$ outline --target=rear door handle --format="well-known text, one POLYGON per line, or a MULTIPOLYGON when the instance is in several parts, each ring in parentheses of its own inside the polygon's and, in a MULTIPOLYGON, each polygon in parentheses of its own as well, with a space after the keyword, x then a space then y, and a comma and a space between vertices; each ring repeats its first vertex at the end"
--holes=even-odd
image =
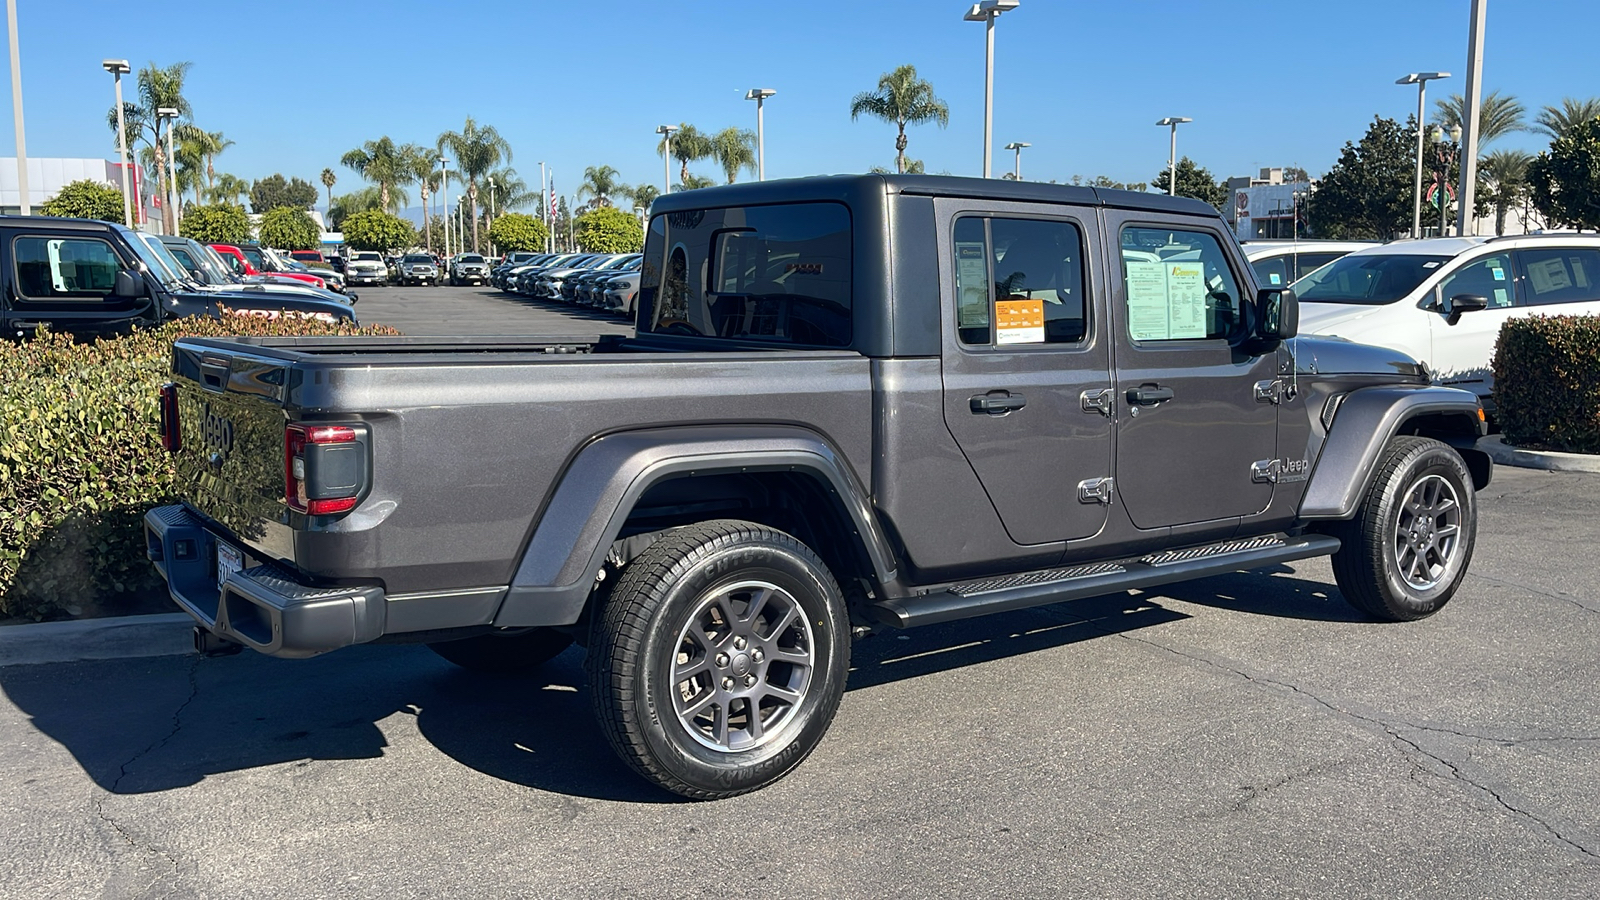
POLYGON ((1145 386, 1128 390, 1127 395, 1128 401, 1132 404, 1142 406, 1151 406, 1174 399, 1175 395, 1173 389, 1159 386, 1145 386))
POLYGON ((986 394, 971 397, 969 402, 971 411, 976 414, 1003 415, 1011 411, 1022 409, 1025 405, 1025 398, 1019 394, 1012 394, 1006 391, 992 391, 986 394))

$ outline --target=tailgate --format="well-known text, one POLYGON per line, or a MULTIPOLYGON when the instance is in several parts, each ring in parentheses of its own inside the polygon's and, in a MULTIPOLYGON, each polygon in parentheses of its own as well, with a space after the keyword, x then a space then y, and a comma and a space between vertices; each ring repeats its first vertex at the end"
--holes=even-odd
POLYGON ((284 545, 287 535, 281 525, 288 520, 284 494, 285 389, 292 369, 289 361, 251 354, 247 349, 220 349, 214 341, 198 347, 180 340, 174 347, 173 368, 181 444, 174 457, 182 499, 198 511, 231 529, 237 537, 280 558, 292 559, 292 548, 284 545))

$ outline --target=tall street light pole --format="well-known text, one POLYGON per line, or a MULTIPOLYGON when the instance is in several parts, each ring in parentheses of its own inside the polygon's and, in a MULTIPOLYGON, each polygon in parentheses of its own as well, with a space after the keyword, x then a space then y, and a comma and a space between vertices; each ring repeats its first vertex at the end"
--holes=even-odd
POLYGON ((1021 0, 981 0, 973 4, 963 17, 965 21, 985 22, 986 26, 985 81, 985 100, 982 177, 989 178, 991 174, 992 146, 993 67, 994 51, 994 21, 1003 12, 1015 9, 1021 0))
POLYGON ((173 135, 175 122, 180 113, 178 109, 170 107, 160 107, 157 111, 158 120, 166 121, 167 149, 166 162, 167 190, 164 202, 168 207, 171 220, 171 233, 176 234, 179 227, 178 212, 176 204, 176 164, 173 135))
POLYGON ((132 212, 132 197, 128 167, 124 107, 120 80, 122 75, 130 72, 131 68, 127 60, 107 59, 102 61, 102 67, 114 77, 121 182, 126 226, 130 228, 136 227, 132 212))
POLYGON ((20 192, 20 214, 26 216, 31 214, 31 202, 28 178, 20 67, 19 42, 16 9, 16 0, 7 0, 11 82, 12 86, 18 177, 18 184, 20 192))
POLYGON ((1401 85, 1416 84, 1418 88, 1418 104, 1416 120, 1417 136, 1414 200, 1414 211, 1411 237, 1415 239, 1421 237, 1421 220, 1423 157, 1425 129, 1425 82, 1451 77, 1449 72, 1421 72, 1411 73, 1398 79, 1395 83, 1401 85))
POLYGON ((1022 148, 1030 147, 1032 145, 1027 142, 1013 142, 1006 145, 1004 149, 1015 151, 1013 180, 1020 181, 1020 153, 1022 148))
POLYGON ((546 226, 547 237, 545 247, 545 252, 550 252, 551 243, 548 188, 546 178, 546 165, 544 161, 540 161, 541 173, 540 218, 546 226))
POLYGON ((1479 139, 1482 92, 1481 77, 1487 0, 1472 0, 1467 63, 1467 90, 1463 141, 1460 148, 1460 186, 1458 192, 1459 204, 1457 234, 1463 236, 1476 234, 1476 217, 1473 212, 1475 201, 1475 185, 1479 139))
POLYGON ((450 230, 449 225, 450 221, 448 195, 448 159, 441 156, 439 161, 442 173, 441 186, 441 195, 444 206, 443 224, 444 232, 444 255, 448 257, 450 249, 450 230))
POLYGON ((776 91, 772 89, 750 89, 747 93, 745 99, 756 101, 757 107, 758 166, 758 181, 764 181, 764 125, 763 108, 764 100, 775 95, 776 91))
POLYGON ((678 130, 678 126, 673 126, 664 124, 657 127, 656 133, 664 136, 664 185, 663 194, 670 193, 671 135, 673 131, 678 130))
POLYGON ((1176 196, 1176 164, 1177 160, 1176 147, 1176 129, 1179 124, 1191 123, 1193 118, 1183 117, 1167 117, 1157 121, 1157 126, 1170 127, 1169 165, 1169 196, 1176 196))

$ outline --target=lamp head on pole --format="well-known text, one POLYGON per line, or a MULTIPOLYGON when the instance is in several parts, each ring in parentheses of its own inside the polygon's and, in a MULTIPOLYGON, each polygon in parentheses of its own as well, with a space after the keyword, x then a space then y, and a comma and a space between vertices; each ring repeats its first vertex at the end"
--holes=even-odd
POLYGON ((663 124, 658 126, 654 132, 670 138, 671 133, 679 129, 679 127, 670 125, 663 124))
POLYGON ((773 89, 751 88, 746 94, 745 99, 750 100, 762 101, 775 95, 776 91, 773 89))
POLYGON ((157 111, 158 118, 163 119, 174 119, 180 116, 180 112, 177 108, 169 107, 160 107, 157 111))
POLYGON ((1032 143, 1024 142, 1012 142, 1005 145, 1004 149, 1013 151, 1025 148, 1030 147, 1032 143))
POLYGON ((1419 73, 1410 73, 1396 80, 1395 83, 1399 85, 1404 85, 1424 83, 1428 81, 1442 79, 1450 77, 1450 72, 1421 72, 1419 73))
POLYGON ((106 59, 102 61, 102 68, 108 72, 117 75, 128 74, 132 71, 128 60, 115 59, 106 59))
POLYGON ((1020 0, 982 0, 973 4, 963 17, 965 21, 986 22, 1004 12, 1012 10, 1018 7, 1020 0))
POLYGON ((1161 127, 1168 127, 1193 122, 1192 118, 1186 117, 1167 117, 1160 120, 1155 124, 1161 127))

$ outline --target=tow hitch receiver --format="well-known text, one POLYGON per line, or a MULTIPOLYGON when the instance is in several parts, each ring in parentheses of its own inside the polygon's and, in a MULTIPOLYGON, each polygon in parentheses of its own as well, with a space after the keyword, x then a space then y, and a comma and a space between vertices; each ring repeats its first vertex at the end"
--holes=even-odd
POLYGON ((219 636, 196 624, 193 629, 193 644, 196 652, 203 657, 212 658, 233 655, 244 649, 243 645, 219 636))

